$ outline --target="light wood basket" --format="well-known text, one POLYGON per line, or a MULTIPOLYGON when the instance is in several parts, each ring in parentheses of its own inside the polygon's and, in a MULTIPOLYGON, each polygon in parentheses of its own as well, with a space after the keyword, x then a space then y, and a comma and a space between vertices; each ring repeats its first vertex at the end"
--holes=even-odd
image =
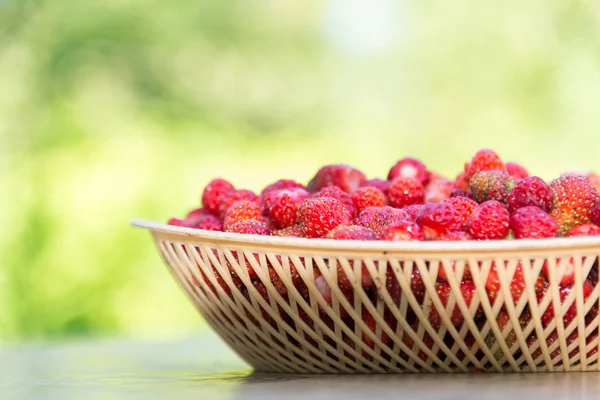
POLYGON ((237 353, 257 370, 266 372, 317 373, 504 372, 579 371, 600 370, 598 357, 599 335, 599 308, 598 261, 600 254, 600 237, 509 241, 469 242, 367 242, 288 238, 234 234, 175 227, 148 221, 133 221, 133 225, 150 231, 159 250, 174 277, 212 327, 237 353), (569 263, 575 266, 575 282, 570 294, 561 300, 560 281, 569 263), (526 287, 519 299, 512 299, 510 284, 517 265, 521 265, 526 287), (486 281, 492 265, 497 265, 500 288, 492 303, 486 290, 486 281), (445 308, 435 289, 439 271, 443 268, 451 291, 445 308), (546 261, 550 275, 546 295, 539 299, 535 291, 535 283, 546 261), (470 272, 475 289, 469 305, 461 295, 460 286, 464 272, 470 272), (417 271, 421 274, 424 296, 416 296, 411 289, 411 278, 417 271), (351 285, 351 295, 341 290, 337 281, 344 275, 351 285), (319 289, 325 281, 331 289, 331 298, 326 299, 319 289), (555 316, 543 324, 542 316, 550 305, 555 316), (502 330, 497 321, 500 311, 509 317, 502 330), (593 282, 593 290, 585 299, 583 285, 593 282), (364 274, 373 281, 371 289, 363 289, 364 274), (437 312, 441 324, 430 323, 431 312, 437 312), (564 324, 565 313, 577 314, 564 324), (362 317, 370 313, 369 325, 362 317), (530 318, 519 318, 529 312, 530 318))

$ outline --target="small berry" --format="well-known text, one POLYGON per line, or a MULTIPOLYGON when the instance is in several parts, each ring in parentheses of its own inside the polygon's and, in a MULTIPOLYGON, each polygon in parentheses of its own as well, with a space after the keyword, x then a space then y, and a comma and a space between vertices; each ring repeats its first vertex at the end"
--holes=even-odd
POLYGON ((418 160, 413 158, 408 157, 402 159, 395 164, 390 170, 388 174, 388 180, 391 181, 399 177, 408 178, 412 178, 418 180, 423 186, 427 184, 429 180, 429 174, 426 167, 422 162, 418 160))
POLYGON ((191 210, 187 215, 185 219, 188 221, 194 222, 196 221, 202 216, 209 214, 207 210, 204 208, 196 208, 198 209, 191 210))
MULTIPOLYGON (((510 292, 514 303, 516 304, 525 291, 526 285, 522 264, 519 262, 512 277, 508 277, 510 280, 510 292)), ((486 289, 491 303, 493 304, 498 294, 501 290, 501 284, 496 263, 493 263, 486 281, 486 289)), ((535 292, 538 293, 542 292, 547 286, 547 281, 541 273, 536 280, 535 287, 535 292)))
POLYGON ((199 217, 195 222, 193 227, 197 229, 207 230, 212 231, 223 231, 224 228, 221 220, 215 216, 210 214, 208 214, 199 217))
POLYGON ((587 224, 579 225, 573 228, 566 233, 565 237, 579 237, 596 236, 600 236, 600 226, 595 224, 589 223, 587 224))
POLYGON ((445 203, 429 203, 422 209, 417 218, 417 222, 422 229, 425 237, 428 240, 434 240, 447 233, 452 232, 459 231, 463 228, 462 216, 452 205, 445 203))
POLYGON ((339 200, 329 197, 322 197, 318 198, 308 198, 299 206, 298 213, 298 223, 303 226, 304 235, 309 238, 320 238, 326 236, 331 230, 339 225, 348 225, 352 222, 352 217, 345 206, 339 200))
POLYGON ((472 213, 467 222, 467 230, 476 240, 490 240, 503 239, 509 234, 510 215, 504 206, 499 202, 491 200, 480 204, 472 213))
POLYGON ((292 225, 280 230, 278 230, 274 233, 276 236, 287 237, 296 237, 301 238, 305 237, 303 229, 301 225, 292 225))
POLYGON ((202 194, 202 204, 204 209, 208 212, 214 215, 219 215, 219 207, 221 203, 223 198, 226 194, 235 190, 233 185, 227 181, 221 178, 217 178, 210 182, 205 188, 202 194))
POLYGON ((377 240, 377 235, 370 229, 362 226, 354 225, 339 225, 328 233, 325 238, 337 240, 377 240))
POLYGON ((310 194, 303 188, 293 188, 291 189, 279 189, 268 192, 265 198, 262 211, 264 215, 268 217, 272 226, 277 229, 282 229, 286 227, 294 225, 297 221, 297 212, 300 205, 310 194))
POLYGON ((388 191, 390 182, 387 180, 382 179, 378 178, 374 178, 366 181, 359 187, 373 187, 378 189, 384 193, 387 196, 388 191))
POLYGON ((256 202, 247 200, 242 200, 234 203, 228 209, 225 215, 223 222, 223 226, 226 231, 234 224, 240 221, 247 220, 255 220, 264 222, 264 218, 261 212, 261 208, 256 202))
POLYGON ((408 221, 401 221, 388 226, 382 231, 381 240, 390 241, 423 241, 425 238, 423 233, 420 227, 415 223, 408 221))
POLYGON ((355 216, 357 211, 353 201, 350 195, 338 187, 334 186, 328 186, 313 194, 311 197, 316 198, 323 197, 327 197, 334 198, 341 202, 345 206, 353 219, 355 216))
POLYGON ((474 210, 478 205, 478 203, 470 198, 457 196, 458 197, 452 197, 446 200, 445 203, 450 205, 456 209, 460 213, 463 224, 463 229, 465 228, 468 220, 474 210))
POLYGON ((477 173, 481 171, 497 170, 501 171, 506 172, 506 168, 505 165, 497 153, 492 150, 488 149, 484 149, 477 152, 473 157, 470 162, 465 165, 465 178, 468 182, 477 173))
POLYGON ((595 203, 592 208, 590 214, 590 221, 594 224, 600 226, 600 197, 595 203))
POLYGON ((329 165, 321 168, 312 179, 307 186, 308 191, 313 193, 329 186, 337 186, 347 193, 351 193, 357 188, 361 186, 366 180, 365 175, 360 171, 348 165, 329 165))
POLYGON ((229 232, 245 234, 266 235, 271 235, 271 230, 266 222, 262 221, 252 220, 243 220, 236 223, 229 227, 226 231, 229 232))
POLYGON ((438 238, 439 241, 466 241, 475 240, 469 233, 461 231, 456 231, 458 232, 450 232, 443 235, 438 238))
POLYGON ((561 176, 569 176, 567 175, 576 176, 583 176, 589 178, 596 188, 600 191, 600 175, 594 172, 590 171, 572 171, 574 172, 570 172, 562 174, 561 176))
POLYGON ((266 198, 270 192, 278 190, 306 189, 303 185, 293 180, 287 179, 280 179, 275 182, 270 184, 263 189, 259 197, 260 199, 260 204, 263 205, 266 198))
POLYGON ((399 208, 415 204, 420 204, 424 202, 424 189, 422 184, 415 179, 409 178, 397 177, 391 183, 388 192, 389 202, 392 207, 399 208))
POLYGON ((485 170, 476 173, 469 181, 469 185, 473 199, 479 203, 482 203, 489 200, 495 200, 505 204, 508 196, 514 188, 515 182, 514 178, 509 175, 505 172, 497 170, 485 170))
POLYGON ((351 196, 353 202, 355 207, 359 211, 369 206, 381 207, 387 205, 387 199, 384 193, 380 190, 376 188, 372 187, 361 187, 354 191, 351 196))
MULTIPOLYGON (((460 289, 461 295, 467 306, 469 306, 475 294, 475 287, 472 281, 465 281, 460 284, 460 289)), ((451 295, 451 288, 446 282, 438 282, 435 286, 436 292, 443 306, 446 307, 451 295)), ((442 319, 436 307, 432 306, 429 316, 429 320, 433 327, 437 329, 443 324, 442 319)), ((464 318, 457 304, 455 306, 450 316, 451 323, 457 327, 463 323, 464 318)))
MULTIPOLYGON (((560 285, 565 286, 572 285, 575 280, 575 262, 573 258, 569 258, 567 262, 561 261, 564 259, 556 259, 555 267, 553 267, 555 276, 558 272, 558 271, 564 263, 564 272, 562 272, 562 276, 559 276, 560 280, 560 285)), ((550 263, 547 261, 545 261, 542 267, 541 273, 545 276, 547 280, 551 281, 550 272, 550 263)), ((554 279, 557 279, 556 275, 554 279)))
POLYGON ((407 213, 407 220, 409 220, 413 222, 416 222, 418 215, 420 212, 425 206, 425 204, 416 204, 408 206, 407 206, 401 209, 407 213))
POLYGON ((465 172, 460 172, 457 176, 453 182, 453 190, 459 190, 468 191, 469 189, 469 179, 467 179, 467 176, 465 172))
POLYGON ((222 196, 221 201, 218 207, 218 216, 223 219, 227 211, 234 203, 238 201, 245 200, 253 201, 258 203, 258 196, 253 192, 249 190, 241 189, 243 190, 237 190, 231 191, 222 196))
POLYGON ((175 218, 171 218, 168 222, 168 225, 174 226, 185 227, 190 227, 184 219, 175 218))
POLYGON ((518 208, 512 215, 510 225, 516 239, 524 239, 528 238, 535 239, 556 237, 558 230, 558 224, 554 217, 551 216, 538 207, 532 206, 518 208))
POLYGON ((519 208, 527 206, 536 206, 546 212, 550 212, 552 205, 552 192, 549 185, 541 178, 536 176, 531 176, 523 179, 516 183, 514 188, 507 198, 508 210, 512 213, 519 208))
POLYGON ((472 195, 471 191, 467 188, 467 190, 459 188, 453 188, 450 194, 450 198, 457 197, 464 197, 472 199, 472 195))
POLYGON ((505 165, 507 171, 510 176, 514 178, 518 181, 522 179, 526 178, 529 176, 529 172, 521 165, 517 163, 511 162, 507 162, 505 165))
POLYGON ((555 217, 559 225, 559 234, 563 235, 575 226, 590 222, 590 215, 599 197, 598 191, 591 181, 587 177, 575 176, 563 176, 551 182, 550 186, 553 194, 553 208, 550 214, 555 217))
POLYGON ((426 203, 433 202, 441 202, 449 198, 452 191, 453 182, 441 177, 430 180, 428 184, 424 187, 424 200, 426 203))
MULTIPOLYGON (((563 320, 565 327, 569 325, 577 316, 577 302, 573 302, 564 315, 563 320)), ((543 327, 547 326, 555 317, 553 304, 551 301, 541 317, 543 327)), ((583 300, 585 302, 594 290, 594 286, 587 280, 583 284, 583 300)), ((564 286, 559 288, 561 304, 564 303, 569 294, 573 290, 573 286, 564 286)), ((545 296, 546 290, 545 290, 537 294, 539 304, 545 296)))
POLYGON ((407 214, 403 210, 394 208, 387 206, 382 207, 367 207, 360 212, 356 220, 356 224, 369 228, 374 231, 379 237, 385 228, 390 225, 407 219, 407 214))

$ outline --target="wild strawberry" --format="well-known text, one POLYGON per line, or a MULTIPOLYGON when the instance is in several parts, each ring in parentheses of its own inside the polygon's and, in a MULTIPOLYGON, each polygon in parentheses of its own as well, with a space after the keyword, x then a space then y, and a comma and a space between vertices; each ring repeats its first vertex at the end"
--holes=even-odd
POLYGON ((192 226, 183 219, 176 218, 172 218, 168 220, 167 224, 173 226, 186 227, 191 228, 192 226))
MULTIPOLYGON (((521 297, 526 287, 525 279, 523 271, 522 264, 519 262, 512 277, 509 277, 510 281, 510 292, 514 303, 516 304, 521 297)), ((486 290, 490 301, 493 305, 497 296, 501 289, 501 284, 496 263, 493 262, 486 282, 486 290)), ((538 293, 542 292, 547 287, 547 282, 543 275, 540 274, 536 280, 535 285, 535 292, 538 293)))
POLYGON ((407 215, 405 211, 387 206, 382 207, 367 207, 360 212, 356 220, 356 224, 369 228, 374 231, 376 235, 380 236, 383 230, 390 225, 407 219, 407 215))
POLYGON ((457 176, 453 182, 453 190, 461 190, 468 191, 469 189, 469 183, 470 177, 468 180, 465 172, 460 172, 457 176))
POLYGON ((352 192, 351 197, 357 212, 367 207, 373 206, 378 207, 382 207, 387 205, 387 199, 384 193, 380 190, 376 188, 372 187, 362 187, 352 192))
POLYGON ((472 199, 472 194, 470 190, 468 188, 467 190, 459 188, 456 188, 452 190, 450 194, 450 198, 457 197, 465 197, 471 199, 472 199))
POLYGON ((550 214, 555 217, 559 225, 559 234, 563 235, 575 226, 590 222, 590 214, 599 197, 598 191, 591 181, 587 177, 573 176, 563 176, 552 181, 550 185, 553 196, 553 208, 550 214))
POLYGON ((265 187, 261 192, 260 197, 259 195, 260 200, 260 204, 264 206, 264 202, 269 193, 273 191, 279 190, 306 189, 303 185, 293 180, 287 179, 281 179, 265 187))
POLYGON ((445 203, 450 205, 458 211, 461 216, 462 222, 463 223, 462 228, 465 228, 468 220, 474 210, 478 206, 477 202, 467 197, 462 197, 456 196, 458 197, 452 197, 446 200, 445 203))
POLYGON ((386 277, 385 286, 388 293, 394 305, 399 305, 402 294, 402 290, 400 286, 399 282, 392 268, 388 266, 386 270, 386 277))
POLYGON ((297 221, 297 213, 299 206, 310 194, 303 188, 293 188, 291 189, 283 189, 273 190, 267 193, 263 205, 262 213, 268 217, 273 227, 277 229, 282 229, 286 227, 294 225, 297 221))
POLYGON ((590 223, 587 224, 579 225, 568 231, 565 236, 568 237, 577 237, 596 236, 600 236, 600 226, 590 223))
POLYGON ((473 157, 470 162, 465 165, 465 178, 468 182, 477 173, 481 171, 497 170, 501 171, 506 172, 506 168, 504 163, 498 155, 497 153, 492 150, 488 149, 484 149, 477 152, 473 157))
POLYGON ((347 193, 351 193, 365 182, 366 178, 364 174, 358 170, 348 165, 329 165, 321 168, 312 179, 307 186, 308 191, 313 193, 329 186, 337 186, 347 193))
POLYGON ((219 207, 225 194, 226 194, 235 190, 232 184, 225 180, 220 178, 217 178, 210 182, 205 188, 202 194, 202 204, 204 209, 208 212, 215 215, 220 215, 219 207))
POLYGON ((304 235, 309 238, 321 238, 328 234, 331 230, 339 225, 350 225, 352 218, 346 207, 339 200, 329 197, 321 197, 319 198, 308 198, 299 206, 298 213, 298 223, 303 227, 304 235))
POLYGON ((414 204, 419 204, 424 202, 424 189, 422 184, 415 179, 399 177, 391 181, 388 193, 389 202, 392 207, 401 208, 414 204))
MULTIPOLYGON (((461 283, 460 288, 461 296, 464 300, 467 306, 469 306, 475 293, 475 287, 472 281, 466 281, 461 283)), ((436 292, 443 306, 446 307, 451 294, 451 288, 447 283, 439 282, 435 286, 436 292)), ((442 319, 436 307, 432 306, 429 316, 429 321, 435 329, 439 329, 442 324, 442 319)), ((464 318, 457 304, 454 308, 451 314, 450 319, 453 325, 457 327, 463 323, 464 318)))
POLYGON ((301 225, 294 225, 275 231, 275 236, 290 237, 297 237, 301 238, 305 237, 304 234, 303 229, 301 225))
POLYGON ((536 206, 546 212, 550 212, 552 205, 552 192, 549 185, 541 178, 536 176, 531 176, 521 180, 515 184, 515 186, 507 199, 508 208, 511 213, 522 207, 531 206, 536 206))
POLYGON ((382 231, 381 240, 392 241, 423 241, 425 238, 420 226, 415 223, 408 221, 401 221, 388 226, 382 231))
MULTIPOLYGON (((365 309, 364 309, 362 313, 362 317, 363 321, 372 332, 375 333, 377 326, 376 322, 373 316, 365 309)), ((397 322, 393 315, 384 312, 384 320, 391 329, 394 330, 396 329, 397 322)), ((373 348, 375 347, 375 343, 373 339, 367 334, 363 332, 362 336, 362 340, 368 347, 373 348)), ((382 329, 380 340, 384 345, 388 345, 391 341, 390 336, 382 329)))
MULTIPOLYGON (((444 282, 448 282, 448 279, 444 265, 440 264, 438 270, 438 279, 444 282)), ((472 280, 472 276, 468 265, 465 265, 462 277, 460 277, 460 282, 472 280)), ((459 278, 456 272, 456 264, 453 260, 450 265, 455 276, 459 278)), ((454 232, 450 234, 463 233, 463 232, 454 232)), ((443 240, 442 238, 437 240, 443 240)))
POLYGON ((590 213, 590 221, 594 224, 600 226, 600 197, 595 203, 590 213))
MULTIPOLYGON (((564 325, 567 326, 577 317, 577 305, 575 301, 564 314, 563 321, 564 325)), ((553 304, 551 301, 541 317, 543 326, 545 327, 555 318, 553 304)), ((583 284, 583 291, 584 303, 594 290, 594 286, 587 280, 583 284)), ((561 304, 564 303, 569 294, 573 290, 573 286, 564 286, 559 289, 561 304)), ((546 293, 546 289, 538 294, 538 303, 541 303, 546 293)))
POLYGON ((238 190, 231 191, 225 194, 221 197, 221 201, 218 207, 218 216, 223 220, 227 211, 235 202, 243 200, 253 201, 258 203, 258 196, 253 192, 249 190, 242 189, 238 190))
POLYGON ((357 211, 353 201, 350 195, 338 187, 334 186, 328 186, 313 194, 311 197, 315 198, 324 197, 329 197, 337 199, 341 203, 345 206, 353 219, 355 216, 357 211))
POLYGON ((452 190, 452 182, 444 178, 436 178, 431 180, 424 188, 424 200, 426 203, 433 202, 441 202, 449 198, 452 190))
POLYGON ((264 235, 271 235, 271 230, 266 222, 262 221, 252 220, 242 220, 230 226, 226 231, 229 232, 245 234, 264 235))
POLYGON ((529 239, 549 238, 556 237, 558 230, 558 224, 554 217, 551 216, 539 208, 534 206, 526 206, 518 209, 511 215, 510 226, 516 239, 529 239))
POLYGON ((374 178, 366 181, 362 184, 361 183, 360 187, 373 187, 378 189, 387 196, 388 191, 390 182, 386 180, 378 178, 374 178))
MULTIPOLYGON (((496 322, 501 332, 511 323, 510 317, 506 311, 501 310, 496 318, 496 322)), ((511 330, 504 340, 509 349, 515 344, 517 343, 517 336, 515 330, 511 330)), ((521 330, 525 329, 531 319, 531 315, 527 312, 523 312, 519 317, 519 323, 521 330)), ((490 331, 485 340, 488 347, 491 348, 497 343, 497 339, 492 330, 490 331)), ((497 360, 501 360, 505 359, 505 354, 499 346, 494 354, 494 358, 497 360)))
MULTIPOLYGON (((331 306, 332 305, 333 295, 331 289, 324 276, 317 272, 314 280, 315 286, 323 298, 323 300, 331 306)), ((354 299, 354 290, 352 287, 349 289, 344 289, 340 288, 343 296, 353 305, 354 299)), ((340 318, 344 318, 348 317, 348 311, 344 307, 340 306, 340 318)), ((321 308, 319 305, 320 314, 326 315, 321 308)))
MULTIPOLYGON (((573 258, 569 258, 569 262, 565 262, 560 259, 556 259, 555 267, 552 267, 556 270, 555 275, 558 273, 558 269, 564 264, 564 271, 560 277, 560 286, 566 286, 574 284, 575 261, 573 258)), ((546 277, 546 279, 550 280, 550 270, 549 272, 550 264, 546 260, 543 265, 541 270, 542 274, 546 277)))
POLYGON ((476 240, 490 240, 503 239, 509 234, 510 215, 504 206, 499 202, 491 200, 480 204, 472 213, 467 222, 467 230, 476 240))
POLYGON ((426 167, 422 162, 418 160, 413 158, 408 157, 402 159, 395 164, 390 170, 388 174, 388 180, 393 181, 394 179, 399 177, 416 179, 424 186, 428 183, 429 179, 429 174, 426 167))
POLYGON ((418 215, 425 206, 425 204, 416 204, 408 206, 407 206, 401 209, 406 212, 407 216, 407 218, 405 219, 412 221, 412 222, 416 222, 418 215))
POLYGON ((475 240, 469 233, 461 231, 457 232, 450 232, 443 235, 438 238, 439 241, 466 241, 475 240))
POLYGON ((328 233, 325 238, 337 240, 377 240, 377 235, 370 229, 362 226, 354 225, 339 225, 328 233))
POLYGON ((417 223, 422 229, 426 239, 429 240, 434 240, 447 233, 462 230, 463 224, 461 215, 452 205, 445 203, 429 203, 422 209, 417 218, 417 223))
POLYGON ((190 211, 187 215, 185 219, 188 221, 192 221, 195 222, 202 216, 209 214, 209 213, 206 209, 202 207, 203 208, 197 208, 193 210, 190 211))
POLYGON ((480 203, 490 200, 495 200, 502 203, 506 203, 507 198, 513 189, 515 184, 515 180, 505 172, 496 170, 485 170, 476 173, 469 181, 469 186, 474 200, 480 203))
POLYGON ((511 162, 507 162, 505 165, 507 171, 509 175, 513 177, 517 181, 518 181, 525 178, 529 176, 529 172, 521 165, 517 163, 511 162))
POLYGON ((247 200, 242 200, 234 203, 228 209, 225 215, 223 222, 223 226, 226 231, 234 224, 240 221, 247 220, 251 220, 264 221, 264 218, 261 212, 260 206, 256 202, 247 200))
POLYGON ((413 268, 411 275, 411 280, 410 284, 411 292, 414 296, 419 304, 422 304, 425 294, 425 286, 421 275, 419 271, 415 265, 413 268))
POLYGON ((220 219, 213 215, 207 214, 208 215, 203 215, 196 219, 193 227, 197 229, 207 230, 212 231, 223 231, 224 227, 220 219))
POLYGON ((562 176, 583 176, 589 178, 596 188, 600 191, 600 175, 592 171, 571 171, 573 172, 568 172, 561 175, 562 176))

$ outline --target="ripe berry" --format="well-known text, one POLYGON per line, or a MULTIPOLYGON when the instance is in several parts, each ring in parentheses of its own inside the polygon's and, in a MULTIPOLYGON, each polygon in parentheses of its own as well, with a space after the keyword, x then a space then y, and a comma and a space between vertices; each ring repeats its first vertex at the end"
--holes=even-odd
POLYGON ((247 220, 251 220, 264 221, 264 217, 262 215, 260 207, 256 202, 247 200, 236 201, 231 207, 230 206, 225 214, 223 222, 223 226, 226 231, 234 224, 240 221, 247 220))
POLYGON ((429 203, 422 209, 417 218, 417 222, 422 229, 425 237, 428 240, 434 240, 447 233, 452 232, 459 231, 463 228, 462 216, 452 205, 445 203, 429 203))
POLYGON ((558 224, 554 217, 551 216, 539 208, 534 206, 521 207, 513 213, 511 217, 510 226, 516 239, 524 239, 528 238, 535 239, 556 237, 558 230, 558 224))
POLYGON ((437 177, 439 178, 431 179, 424 189, 424 200, 426 203, 433 202, 441 202, 449 198, 452 190, 453 182, 441 177, 437 177))
POLYGON ((271 235, 271 230, 266 222, 262 221, 252 220, 242 220, 230 226, 226 231, 229 232, 245 234, 266 235, 271 235))
POLYGON ((459 232, 450 232, 443 235, 438 238, 439 241, 466 241, 475 240, 469 233, 461 231, 457 231, 459 232))
POLYGON ((507 198, 508 210, 512 213, 519 208, 527 206, 536 206, 546 212, 550 212, 552 205, 552 192, 549 185, 541 178, 536 176, 531 176, 523 179, 516 183, 514 188, 507 198))
POLYGON ((188 221, 195 222, 202 216, 209 214, 208 211, 204 208, 196 208, 198 209, 191 210, 187 215, 185 219, 188 221))
POLYGON ((408 157, 402 159, 395 164, 390 170, 388 174, 388 180, 391 181, 399 177, 408 178, 412 178, 418 180, 423 186, 427 184, 429 180, 429 174, 426 167, 422 162, 418 160, 413 158, 408 157))
POLYGON ((467 230, 475 239, 482 240, 490 240, 503 239, 509 234, 510 215, 504 206, 500 203, 494 200, 490 200, 479 205, 472 213, 467 222, 467 230))
POLYGON ((577 237, 596 236, 600 236, 600 226, 595 224, 589 223, 587 224, 579 225, 568 231, 565 236, 568 237, 577 237))
POLYGON ((303 229, 301 225, 293 225, 277 231, 274 233, 276 236, 289 237, 297 237, 301 238, 305 237, 303 229))
MULTIPOLYGON (((556 274, 558 274, 558 271, 564 263, 564 271, 560 277, 560 286, 566 286, 571 285, 575 280, 575 262, 573 258, 569 258, 567 262, 561 261, 564 259, 556 259, 555 267, 551 267, 554 269, 554 279, 557 279, 556 274)), ((551 280, 549 268, 550 269, 550 262, 545 261, 542 267, 541 273, 545 276, 547 280, 551 280)))
POLYGON ((304 235, 309 238, 321 238, 328 234, 331 230, 339 225, 350 225, 352 218, 346 207, 336 199, 329 197, 321 197, 319 198, 308 198, 299 206, 298 213, 298 223, 303 227, 304 235))
POLYGON ((372 187, 361 187, 354 191, 351 196, 354 205, 358 211, 370 206, 381 207, 387 205, 387 199, 384 193, 380 190, 376 188, 372 187))
POLYGON ((477 172, 483 171, 494 170, 499 170, 505 172, 507 171, 505 165, 497 153, 492 150, 488 149, 484 149, 477 152, 473 157, 470 162, 465 165, 465 178, 468 182, 477 172))
POLYGON ((470 177, 468 180, 465 172, 460 172, 457 176, 453 182, 453 190, 459 190, 468 191, 469 189, 469 183, 470 177))
POLYGON ((386 180, 378 178, 374 178, 366 181, 359 187, 373 187, 378 189, 384 193, 387 196, 388 191, 390 182, 386 180))
MULTIPOLYGON (((438 282, 435 286, 436 292, 443 306, 446 307, 451 295, 451 288, 446 282, 438 282)), ((472 281, 466 281, 461 283, 460 288, 461 297, 463 298, 467 306, 469 306, 475 293, 475 287, 472 281)), ((431 311, 429 315, 429 321, 435 329, 439 329, 443 322, 437 308, 432 305, 431 311)), ((454 308, 450 316, 450 319, 453 325, 457 327, 463 323, 464 318, 457 304, 454 308)))
POLYGON ((260 204, 263 205, 267 195, 273 191, 288 189, 286 190, 297 189, 306 189, 303 185, 293 180, 287 179, 280 179, 275 182, 270 184, 264 188, 261 192, 260 196, 260 204))
POLYGON ((370 229, 362 226, 354 225, 340 225, 330 231, 325 237, 329 239, 340 240, 377 240, 377 235, 370 229))
POLYGON ((480 203, 490 200, 495 200, 505 204, 508 196, 514 188, 515 182, 513 178, 505 172, 496 170, 486 170, 475 173, 468 183, 474 200, 480 203))
POLYGON ((397 177, 391 183, 388 192, 389 202, 392 207, 401 208, 414 204, 419 204, 424 202, 424 189, 422 184, 415 179, 409 178, 397 177))
POLYGON ((553 194, 553 208, 550 214, 555 217, 559 225, 559 234, 563 235, 575 226, 590 222, 590 215, 599 197, 598 191, 591 181, 587 177, 575 176, 563 176, 551 182, 550 186, 553 194))
POLYGON ((529 176, 529 174, 527 170, 521 165, 517 163, 511 162, 507 162, 505 165, 508 174, 514 178, 518 181, 525 178, 529 176))
POLYGON ((600 197, 595 203, 591 210, 590 215, 590 221, 595 224, 599 226, 600 226, 600 197))
POLYGON ((177 218, 171 218, 167 223, 172 226, 186 227, 190 228, 193 227, 189 225, 185 220, 177 218))
POLYGON ((218 207, 218 216, 223 219, 227 211, 234 203, 238 201, 245 200, 253 201, 258 203, 258 196, 253 192, 249 190, 241 189, 243 190, 234 190, 229 192, 222 196, 221 201, 218 207))
MULTIPOLYGON (((526 287, 522 264, 519 262, 512 277, 509 276, 510 282, 510 292, 514 303, 516 304, 523 294, 526 287)), ((491 303, 493 304, 498 294, 501 290, 501 284, 496 263, 493 263, 486 281, 486 289, 491 303)), ((547 282, 543 275, 540 274, 536 280, 535 285, 535 292, 538 293, 542 292, 547 286, 547 282)))
MULTIPOLYGON (((577 316, 577 303, 575 300, 564 315, 563 320, 565 327, 569 325, 577 316)), ((554 311, 553 302, 550 302, 543 314, 541 318, 543 326, 547 326, 554 318, 554 311)), ((587 280, 583 284, 583 299, 584 303, 594 290, 594 286, 587 280)), ((564 286, 559 289, 561 304, 564 303, 570 292, 574 289, 573 286, 564 286)), ((546 293, 546 289, 538 294, 538 303, 541 303, 546 293)))
POLYGON ((303 188, 293 188, 291 189, 285 189, 273 190, 267 193, 263 205, 263 214, 268 217, 272 226, 277 229, 282 229, 286 227, 294 225, 297 221, 297 213, 299 206, 310 194, 303 188))
POLYGON ((407 206, 401 209, 406 212, 407 216, 407 220, 411 221, 416 222, 418 215, 425 205, 426 204, 416 204, 408 206, 407 206))
POLYGON ((366 180, 365 175, 360 171, 348 165, 329 165, 321 168, 306 187, 311 192, 316 192, 328 186, 337 186, 347 193, 351 193, 357 188, 361 186, 366 180))
POLYGON ((323 197, 327 197, 334 198, 341 202, 345 206, 353 219, 355 216, 357 211, 353 201, 349 194, 344 191, 338 187, 334 186, 327 186, 311 196, 315 198, 323 197))
POLYGON ((374 231, 379 237, 385 228, 390 225, 407 219, 407 214, 403 210, 394 208, 387 206, 382 207, 368 207, 362 210, 357 217, 356 222, 359 225, 369 228, 374 231))
POLYGON ((463 224, 463 230, 466 226, 466 224, 474 209, 478 206, 477 202, 467 197, 462 197, 458 196, 456 197, 452 197, 446 200, 445 203, 450 205, 456 209, 460 213, 463 224))
POLYGON ((227 181, 221 178, 217 178, 210 182, 205 188, 202 194, 202 204, 204 209, 208 212, 215 215, 219 215, 219 207, 225 194, 226 194, 235 190, 233 185, 227 181))
POLYGON ((425 238, 423 233, 420 227, 415 223, 408 221, 401 221, 388 226, 383 230, 381 236, 381 240, 390 241, 423 241, 425 238))
POLYGON ((193 228, 200 229, 212 231, 223 231, 224 227, 222 221, 214 215, 207 214, 209 215, 204 215, 199 217, 195 222, 193 228))

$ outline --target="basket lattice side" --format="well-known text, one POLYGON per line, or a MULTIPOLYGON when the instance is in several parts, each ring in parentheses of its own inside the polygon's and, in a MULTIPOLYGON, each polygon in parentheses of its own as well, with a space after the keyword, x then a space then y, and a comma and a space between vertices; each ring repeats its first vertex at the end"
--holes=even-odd
POLYGON ((258 370, 273 372, 318 373, 463 372, 478 370, 494 372, 590 371, 598 370, 599 322, 598 248, 584 248, 575 254, 567 248, 550 250, 541 249, 525 252, 518 250, 488 251, 408 252, 404 253, 354 249, 343 250, 289 248, 257 243, 220 242, 155 230, 154 239, 173 275, 208 322, 237 353, 258 370), (571 291, 565 291, 561 281, 573 268, 575 273, 571 291), (490 290, 490 274, 494 274, 497 288, 490 290), (520 277, 521 286, 515 284, 515 277, 520 277))

